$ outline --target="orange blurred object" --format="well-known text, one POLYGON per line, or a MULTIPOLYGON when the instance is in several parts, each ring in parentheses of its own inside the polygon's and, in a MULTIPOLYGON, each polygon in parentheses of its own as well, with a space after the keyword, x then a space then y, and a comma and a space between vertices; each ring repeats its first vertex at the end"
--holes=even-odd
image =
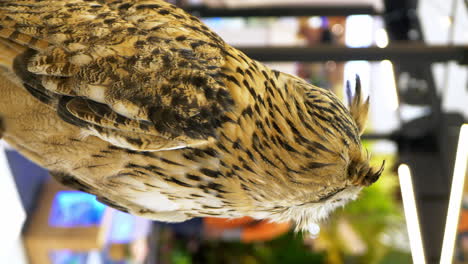
POLYGON ((270 240, 287 232, 290 228, 291 224, 287 222, 281 223, 275 223, 264 220, 257 220, 250 217, 245 217, 233 219, 207 217, 204 220, 204 228, 206 233, 211 237, 216 236, 222 237, 224 233, 234 230, 239 230, 239 240, 246 243, 270 240))
POLYGON ((468 232, 468 210, 466 210, 462 209, 461 211, 460 218, 458 226, 458 231, 461 232, 468 232))

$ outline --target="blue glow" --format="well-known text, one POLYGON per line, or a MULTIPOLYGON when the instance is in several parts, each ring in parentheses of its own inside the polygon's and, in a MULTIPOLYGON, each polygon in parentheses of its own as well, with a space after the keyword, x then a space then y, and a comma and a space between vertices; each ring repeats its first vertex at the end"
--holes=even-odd
POLYGON ((56 194, 53 202, 51 212, 49 218, 49 225, 56 227, 80 227, 98 225, 100 222, 104 213, 106 206, 96 200, 94 196, 86 193, 75 191, 61 191, 56 194))
POLYGON ((87 263, 87 259, 88 255, 86 252, 75 252, 68 250, 62 250, 58 251, 54 251, 49 254, 51 261, 52 264, 83 264, 87 263))
POLYGON ((129 214, 119 211, 115 211, 113 215, 113 220, 111 230, 109 236, 109 241, 112 243, 130 243, 133 239, 133 234, 135 227, 135 217, 129 214))

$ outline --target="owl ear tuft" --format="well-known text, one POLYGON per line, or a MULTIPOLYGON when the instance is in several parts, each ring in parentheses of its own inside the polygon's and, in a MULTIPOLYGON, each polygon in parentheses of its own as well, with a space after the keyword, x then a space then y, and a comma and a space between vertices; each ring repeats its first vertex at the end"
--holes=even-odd
POLYGON ((360 79, 358 75, 356 75, 355 88, 355 93, 353 97, 352 95, 350 82, 347 80, 346 87, 346 91, 350 113, 359 130, 359 133, 361 136, 365 129, 368 117, 369 107, 369 96, 364 102, 362 99, 362 94, 361 83, 360 79))
POLYGON ((379 179, 385 167, 385 159, 379 169, 372 167, 370 167, 368 163, 362 163, 358 164, 353 160, 348 166, 348 177, 350 177, 352 184, 356 186, 369 186, 375 182, 379 179))

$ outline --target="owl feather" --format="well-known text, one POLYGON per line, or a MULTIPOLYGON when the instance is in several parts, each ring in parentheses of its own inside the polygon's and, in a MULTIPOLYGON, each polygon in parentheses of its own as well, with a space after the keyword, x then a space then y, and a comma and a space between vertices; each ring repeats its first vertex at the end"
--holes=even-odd
POLYGON ((369 157, 359 141, 368 116, 369 99, 363 101, 358 77, 354 96, 349 92, 349 109, 330 91, 314 86, 297 77, 270 69, 227 44, 197 18, 166 2, 155 0, 54 0, 0 0, 0 74, 5 81, 0 86, 0 113, 3 138, 27 157, 50 171, 55 178, 64 184, 98 196, 100 201, 120 210, 162 221, 176 222, 202 216, 267 218, 276 221, 294 221, 300 230, 307 230, 310 225, 326 217, 333 210, 356 198, 360 190, 376 181, 382 172, 383 166, 377 169, 369 166, 369 157))

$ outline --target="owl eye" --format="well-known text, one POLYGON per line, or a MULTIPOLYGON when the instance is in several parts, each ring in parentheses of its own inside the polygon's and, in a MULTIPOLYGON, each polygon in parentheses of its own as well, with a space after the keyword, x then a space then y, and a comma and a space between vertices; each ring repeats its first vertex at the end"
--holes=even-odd
POLYGON ((318 201, 319 202, 321 202, 327 200, 335 195, 345 189, 346 188, 341 188, 322 196, 321 195, 318 201))

